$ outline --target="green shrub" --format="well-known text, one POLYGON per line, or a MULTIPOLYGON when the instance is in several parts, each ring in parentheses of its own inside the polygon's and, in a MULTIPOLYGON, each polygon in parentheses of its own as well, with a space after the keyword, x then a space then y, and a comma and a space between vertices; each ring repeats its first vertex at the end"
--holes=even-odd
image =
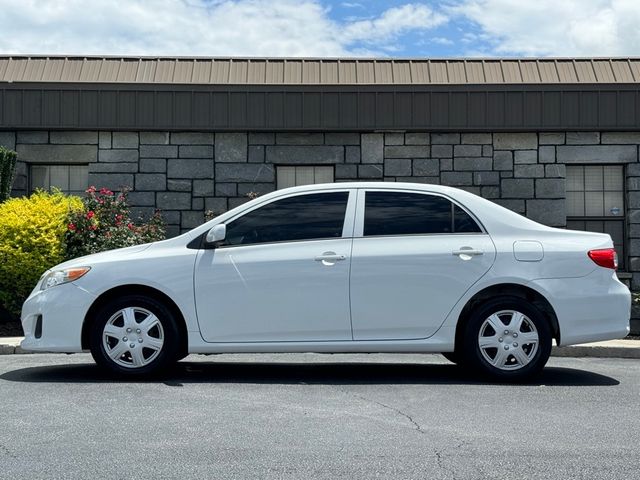
POLYGON ((0 204, 0 303, 7 311, 19 315, 22 304, 44 271, 65 259, 65 247, 64 240, 70 214, 83 208, 80 197, 67 196, 57 191, 49 192, 39 191, 28 197, 14 198, 0 204))
POLYGON ((157 210, 148 222, 133 222, 130 217, 130 211, 126 197, 126 189, 118 194, 104 188, 98 190, 93 186, 86 190, 87 195, 83 200, 84 206, 82 211, 78 211, 71 215, 66 234, 67 257, 71 258, 113 249, 136 245, 164 239, 165 235, 165 225, 159 212, 157 210))
POLYGON ((0 202, 3 202, 9 198, 15 173, 17 153, 4 147, 0 146, 0 202))

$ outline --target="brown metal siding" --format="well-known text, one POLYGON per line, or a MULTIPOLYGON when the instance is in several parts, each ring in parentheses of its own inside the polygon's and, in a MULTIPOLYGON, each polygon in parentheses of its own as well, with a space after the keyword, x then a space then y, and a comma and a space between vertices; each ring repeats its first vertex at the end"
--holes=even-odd
POLYGON ((418 59, 277 59, 208 58, 94 57, 0 57, 0 82, 130 83, 157 84, 231 85, 236 84, 277 85, 317 84, 332 85, 365 84, 388 84, 409 85, 432 84, 469 85, 483 84, 594 83, 635 83, 640 81, 640 60, 623 58, 613 59, 418 59))
POLYGON ((100 84, 68 85, 51 84, 28 85, 15 83, 0 85, 0 129, 24 128, 35 129, 131 129, 150 130, 159 129, 182 130, 318 130, 322 129, 355 130, 403 129, 410 130, 491 130, 500 131, 574 129, 605 129, 640 130, 640 89, 635 85, 592 85, 588 88, 553 84, 525 88, 508 85, 490 88, 446 85, 426 87, 365 85, 359 86, 290 86, 285 89, 276 86, 194 87, 190 85, 155 88, 136 85, 100 84))

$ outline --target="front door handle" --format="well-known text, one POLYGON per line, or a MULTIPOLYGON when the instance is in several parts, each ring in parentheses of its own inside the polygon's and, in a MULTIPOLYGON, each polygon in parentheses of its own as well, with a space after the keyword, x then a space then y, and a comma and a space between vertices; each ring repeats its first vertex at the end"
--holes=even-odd
POLYGON ((337 261, 341 261, 346 259, 346 255, 341 255, 331 251, 329 251, 315 257, 315 261, 319 261, 323 263, 323 265, 334 265, 337 261))
POLYGON ((483 251, 478 249, 474 249, 471 247, 462 247, 458 250, 455 250, 451 253, 455 256, 459 256, 462 260, 468 260, 475 256, 483 255, 484 253, 483 251))

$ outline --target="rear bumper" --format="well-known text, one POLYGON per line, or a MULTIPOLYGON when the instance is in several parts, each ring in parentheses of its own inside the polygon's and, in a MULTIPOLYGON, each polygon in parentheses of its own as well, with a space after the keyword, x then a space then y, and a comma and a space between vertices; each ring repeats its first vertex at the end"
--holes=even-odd
POLYGON ((50 288, 44 291, 35 289, 23 305, 21 319, 25 337, 20 346, 25 350, 29 351, 74 353, 82 351, 81 336, 82 327, 85 315, 96 296, 71 283, 50 288), (42 326, 40 336, 36 337, 36 325, 39 317, 41 317, 42 326))
POLYGON ((630 324, 631 295, 628 288, 620 282, 612 271, 602 268, 598 268, 588 276, 577 278, 551 279, 540 279, 532 282, 532 286, 540 291, 550 302, 556 313, 560 330, 560 346, 623 338, 630 333, 630 324))

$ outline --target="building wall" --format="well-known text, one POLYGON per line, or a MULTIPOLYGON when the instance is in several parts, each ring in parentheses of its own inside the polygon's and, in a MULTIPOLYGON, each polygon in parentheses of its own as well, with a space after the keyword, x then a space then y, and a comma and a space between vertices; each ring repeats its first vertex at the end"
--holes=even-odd
POLYGON ((566 225, 565 194, 566 165, 583 164, 626 164, 628 270, 635 272, 633 286, 640 289, 640 165, 638 161, 639 132, 465 133, 288 133, 140 132, 78 131, 0 131, 0 144, 17 150, 20 160, 13 194, 23 194, 28 190, 27 163, 89 163, 89 184, 115 189, 125 186, 132 188, 129 198, 136 214, 147 215, 157 208, 162 209, 172 235, 201 224, 206 210, 219 213, 248 201, 250 192, 261 194, 276 189, 276 165, 335 165, 335 181, 365 180, 426 182, 460 187, 494 201, 547 225, 562 226, 566 225))

